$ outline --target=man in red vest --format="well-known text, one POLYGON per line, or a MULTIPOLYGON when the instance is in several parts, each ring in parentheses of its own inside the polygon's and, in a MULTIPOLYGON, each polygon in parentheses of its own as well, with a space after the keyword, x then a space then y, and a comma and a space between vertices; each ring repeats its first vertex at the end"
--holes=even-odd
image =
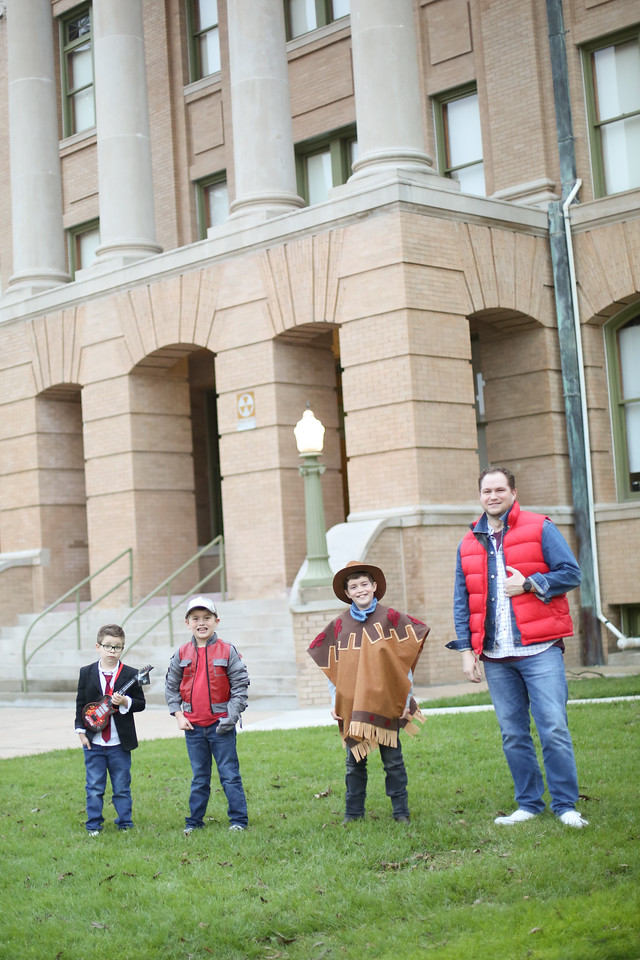
POLYGON ((577 771, 566 711, 568 692, 563 660, 563 638, 574 634, 566 593, 581 583, 581 571, 565 539, 548 517, 520 509, 513 472, 504 467, 488 467, 479 478, 480 502, 484 512, 461 541, 458 549, 454 601, 454 617, 457 640, 446 645, 462 652, 462 668, 470 683, 482 680, 479 660, 483 662, 490 693, 501 730, 504 752, 514 781, 517 809, 508 816, 498 816, 494 823, 510 825, 530 820, 544 810, 544 783, 530 731, 530 712, 534 719, 541 743, 552 810, 564 825, 580 828, 588 823, 575 808, 578 798, 577 771))

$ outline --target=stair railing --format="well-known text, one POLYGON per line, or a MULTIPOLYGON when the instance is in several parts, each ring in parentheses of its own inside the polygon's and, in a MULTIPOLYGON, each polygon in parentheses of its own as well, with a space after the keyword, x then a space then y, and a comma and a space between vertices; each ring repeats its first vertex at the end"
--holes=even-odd
POLYGON ((75 623, 76 627, 77 650, 81 649, 81 634, 80 623, 81 617, 116 590, 128 583, 129 589, 129 605, 133 604, 133 550, 129 547, 94 573, 86 577, 51 604, 34 619, 27 630, 22 644, 22 688, 24 693, 28 692, 27 666, 38 651, 65 630, 75 623), (27 655, 27 647, 29 638, 34 627, 45 617, 75 594, 76 614, 44 640, 27 655), (125 556, 128 556, 128 574, 117 583, 81 609, 80 591, 86 585, 125 556))
POLYGON ((220 574, 220 593, 224 601, 226 590, 226 577, 224 543, 223 536, 219 535, 202 548, 194 555, 133 607, 121 622, 122 626, 152 599, 166 590, 167 602, 167 609, 160 614, 157 619, 132 641, 127 641, 127 651, 129 651, 160 624, 163 620, 168 619, 170 643, 173 644, 173 613, 184 601, 184 597, 195 594, 218 573, 220 574), (220 563, 196 583, 188 591, 180 593, 177 600, 173 603, 172 585, 175 579, 217 544, 219 548, 220 563))

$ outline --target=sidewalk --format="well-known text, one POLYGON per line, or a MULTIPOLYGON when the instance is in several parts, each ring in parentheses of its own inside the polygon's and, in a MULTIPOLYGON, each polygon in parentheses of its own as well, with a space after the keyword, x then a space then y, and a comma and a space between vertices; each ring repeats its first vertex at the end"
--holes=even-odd
MULTIPOLYGON (((0 701, 0 759, 41 753, 53 750, 78 747, 79 742, 73 728, 75 701, 71 694, 49 696, 45 694, 29 697, 16 693, 12 698, 0 701)), ((333 725, 328 706, 293 710, 269 711, 252 709, 251 702, 243 715, 242 731, 282 729, 316 726, 333 725)), ((148 702, 146 710, 136 715, 136 727, 139 741, 182 737, 175 720, 168 712, 164 704, 148 702)), ((414 694, 419 702, 469 692, 469 684, 463 683, 443 686, 415 688, 414 694)), ((474 691, 487 690, 484 683, 474 687, 474 691)))

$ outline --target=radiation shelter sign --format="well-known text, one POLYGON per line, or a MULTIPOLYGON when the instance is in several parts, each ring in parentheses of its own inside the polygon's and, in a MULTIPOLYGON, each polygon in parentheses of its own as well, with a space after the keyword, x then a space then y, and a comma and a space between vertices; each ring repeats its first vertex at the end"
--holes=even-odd
POLYGON ((255 414, 255 397, 253 391, 246 391, 237 394, 237 431, 253 429, 256 427, 255 414))

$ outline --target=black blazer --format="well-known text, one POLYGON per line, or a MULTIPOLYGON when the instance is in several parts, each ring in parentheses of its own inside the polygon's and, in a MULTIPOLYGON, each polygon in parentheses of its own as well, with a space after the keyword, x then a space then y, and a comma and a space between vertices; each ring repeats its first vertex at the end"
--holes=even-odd
MULTIPOLYGON (((98 660, 95 663, 82 667, 79 676, 76 705, 75 729, 84 728, 87 736, 91 741, 96 734, 85 727, 82 716, 83 709, 88 703, 100 700, 103 695, 99 675, 98 660)), ((122 746, 125 750, 130 751, 138 746, 138 742, 135 728, 134 713, 144 710, 146 705, 144 694, 139 682, 135 682, 126 692, 125 696, 129 696, 132 700, 131 709, 125 714, 121 714, 118 710, 111 718, 115 724, 122 746)), ((114 693, 119 691, 127 682, 137 675, 138 670, 123 664, 116 682, 114 693)))

